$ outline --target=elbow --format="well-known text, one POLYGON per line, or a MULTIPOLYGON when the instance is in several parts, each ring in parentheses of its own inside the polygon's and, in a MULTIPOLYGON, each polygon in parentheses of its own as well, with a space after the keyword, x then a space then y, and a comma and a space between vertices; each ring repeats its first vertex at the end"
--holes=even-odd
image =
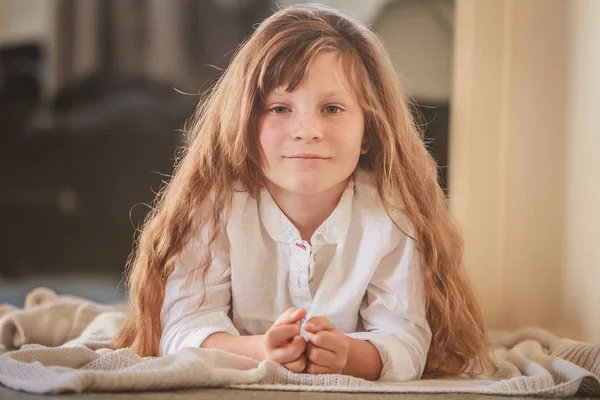
POLYGON ((418 380, 422 378, 425 368, 429 345, 423 341, 418 341, 413 338, 399 337, 396 335, 389 335, 394 338, 381 353, 384 366, 379 381, 396 382, 404 382, 418 380))

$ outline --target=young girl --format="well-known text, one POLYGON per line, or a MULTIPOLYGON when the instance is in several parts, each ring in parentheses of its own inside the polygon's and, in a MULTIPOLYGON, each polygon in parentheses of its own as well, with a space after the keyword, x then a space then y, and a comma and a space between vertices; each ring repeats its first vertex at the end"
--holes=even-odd
POLYGON ((364 26, 327 7, 303 5, 283 9, 264 21, 240 50, 208 98, 202 102, 191 130, 191 139, 171 181, 145 223, 129 276, 130 318, 116 338, 115 347, 130 347, 142 356, 169 354, 187 346, 220 349, 261 360, 273 360, 294 372, 347 374, 371 380, 398 381, 473 372, 477 361, 486 360, 482 312, 461 263, 462 241, 448 213, 444 195, 437 182, 437 169, 413 123, 409 107, 398 86, 395 73, 379 39, 364 26))

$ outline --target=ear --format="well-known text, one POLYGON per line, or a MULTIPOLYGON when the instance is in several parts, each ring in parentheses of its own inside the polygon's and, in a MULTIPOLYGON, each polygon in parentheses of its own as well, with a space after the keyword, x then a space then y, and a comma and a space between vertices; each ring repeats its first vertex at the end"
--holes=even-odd
POLYGON ((360 154, 363 155, 368 153, 369 151, 369 145, 368 145, 366 137, 364 137, 362 141, 361 149, 360 154))

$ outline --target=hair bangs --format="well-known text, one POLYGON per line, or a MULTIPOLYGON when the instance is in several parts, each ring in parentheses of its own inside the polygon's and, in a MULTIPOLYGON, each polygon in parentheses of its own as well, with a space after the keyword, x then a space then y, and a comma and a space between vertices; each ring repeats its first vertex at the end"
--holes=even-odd
MULTIPOLYGON (((352 56, 347 46, 332 37, 324 35, 320 35, 305 41, 295 43, 293 38, 286 39, 269 54, 265 58, 257 81, 258 94, 262 103, 272 89, 285 86, 284 91, 291 92, 298 86, 305 76, 316 56, 324 52, 336 52, 340 58, 340 62, 344 63, 343 68, 337 68, 336 72, 348 70, 358 71, 360 67, 360 59, 356 56, 352 56)), ((358 89, 361 78, 358 73, 351 77, 347 76, 345 80, 338 76, 340 82, 347 82, 354 87, 348 89, 358 89)))

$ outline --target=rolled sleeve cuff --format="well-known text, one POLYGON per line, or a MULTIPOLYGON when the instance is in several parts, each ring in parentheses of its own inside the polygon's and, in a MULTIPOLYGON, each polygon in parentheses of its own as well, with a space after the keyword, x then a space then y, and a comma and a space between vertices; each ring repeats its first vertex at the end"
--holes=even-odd
POLYGON ((402 382, 421 379, 422 369, 419 364, 425 364, 419 362, 411 355, 411 351, 397 338, 388 334, 369 332, 355 332, 346 335, 358 340, 367 340, 373 344, 377 349, 381 358, 383 367, 378 381, 383 382, 402 382))
MULTIPOLYGON (((234 326, 230 319, 222 312, 209 314, 189 321, 180 321, 177 325, 169 329, 174 332, 168 343, 161 343, 161 354, 163 355, 175 353, 181 349, 187 347, 199 348, 206 339, 211 335, 215 333, 227 333, 234 336, 240 336, 239 332, 234 326)), ((163 334, 163 340, 167 339, 167 335, 163 334)))

